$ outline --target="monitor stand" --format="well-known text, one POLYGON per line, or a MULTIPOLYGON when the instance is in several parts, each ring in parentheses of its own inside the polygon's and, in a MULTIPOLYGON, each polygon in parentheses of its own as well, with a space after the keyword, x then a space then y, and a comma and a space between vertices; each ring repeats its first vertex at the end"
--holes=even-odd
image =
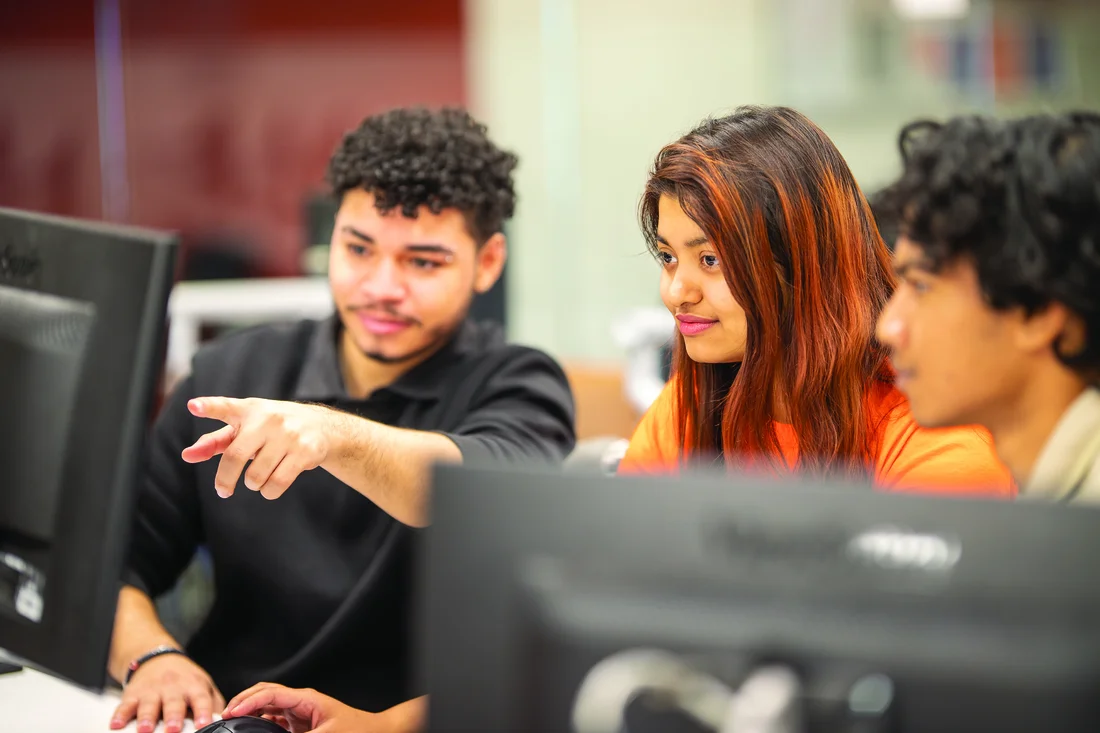
POLYGON ((23 667, 20 663, 21 661, 12 655, 8 654, 0 647, 0 675, 4 675, 10 673, 22 671, 23 667))
POLYGON ((663 708, 678 710, 709 729, 722 733, 749 731, 756 733, 799 733, 804 730, 801 718, 801 684, 793 670, 778 665, 758 668, 736 690, 707 672, 694 668, 677 655, 663 650, 627 649, 606 658, 590 670, 577 693, 571 715, 574 729, 580 733, 611 733, 625 729, 626 708, 640 691, 659 694, 663 708))

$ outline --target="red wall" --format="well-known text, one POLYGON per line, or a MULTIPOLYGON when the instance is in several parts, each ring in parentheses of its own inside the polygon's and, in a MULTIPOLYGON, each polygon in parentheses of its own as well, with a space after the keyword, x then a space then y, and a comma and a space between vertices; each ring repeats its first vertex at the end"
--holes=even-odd
MULTIPOLYGON (((459 104, 464 102, 463 38, 461 0, 420 0, 408 3, 326 0, 302 3, 289 0, 197 0, 169 3, 122 0, 127 202, 129 222, 180 230, 188 243, 214 235, 236 237, 257 259, 261 274, 282 275, 297 273, 304 236, 303 197, 321 187, 325 164, 341 135, 367 115, 393 106, 459 104)), ((93 12, 91 1, 47 0, 41 4, 0 3, 0 204, 94 218, 102 215, 93 12)))

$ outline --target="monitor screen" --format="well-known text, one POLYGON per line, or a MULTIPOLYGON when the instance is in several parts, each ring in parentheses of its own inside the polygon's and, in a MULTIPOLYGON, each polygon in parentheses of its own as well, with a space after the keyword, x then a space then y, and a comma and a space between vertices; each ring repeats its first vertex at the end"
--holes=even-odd
POLYGON ((0 466, 4 467, 4 481, 11 489, 0 494, 0 525, 31 540, 48 542, 52 534, 54 515, 73 410, 87 343, 95 320, 95 307, 88 303, 0 285, 0 402, 4 407, 4 418, 0 423, 0 466))

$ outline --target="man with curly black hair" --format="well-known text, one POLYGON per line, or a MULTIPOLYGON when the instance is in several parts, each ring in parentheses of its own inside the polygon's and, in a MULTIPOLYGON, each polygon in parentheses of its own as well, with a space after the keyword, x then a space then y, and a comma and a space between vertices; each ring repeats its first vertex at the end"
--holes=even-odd
POLYGON ((1014 474, 1023 496, 1092 502, 1100 499, 1100 313, 1100 114, 1041 115, 1004 123, 980 117, 961 117, 942 124, 922 122, 909 125, 900 136, 905 171, 888 193, 901 230, 894 256, 900 285, 879 319, 878 337, 891 347, 899 385, 907 394, 917 421, 931 427, 977 423, 991 430, 999 455, 1014 474))
POLYGON ((432 464, 490 459, 557 461, 574 447, 573 400, 560 365, 541 351, 506 344, 499 325, 475 323, 467 317, 474 295, 488 291, 500 277, 507 253, 502 224, 514 213, 514 156, 490 142, 485 127, 460 110, 401 109, 370 117, 342 140, 329 165, 328 178, 339 204, 330 249, 329 278, 336 314, 325 320, 252 328, 205 345, 160 414, 149 439, 125 584, 120 595, 109 670, 125 686, 112 728, 137 718, 139 733, 150 733, 162 717, 168 733, 178 731, 189 708, 200 728, 224 705, 221 692, 236 693, 260 680, 307 688, 366 731, 410 730, 423 718, 423 703, 411 681, 410 598, 416 528, 429 524, 428 483, 432 464), (203 624, 184 649, 160 623, 152 600, 172 587, 200 544, 207 546, 214 564, 215 603, 203 624))

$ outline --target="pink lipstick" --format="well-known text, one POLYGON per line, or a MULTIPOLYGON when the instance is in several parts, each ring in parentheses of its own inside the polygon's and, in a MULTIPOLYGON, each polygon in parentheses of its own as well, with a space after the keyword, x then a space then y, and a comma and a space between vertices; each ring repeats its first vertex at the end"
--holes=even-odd
POLYGON ((687 314, 679 314, 675 316, 678 322, 678 327, 681 333, 685 336, 694 336, 702 333, 718 322, 717 320, 703 318, 687 314))

